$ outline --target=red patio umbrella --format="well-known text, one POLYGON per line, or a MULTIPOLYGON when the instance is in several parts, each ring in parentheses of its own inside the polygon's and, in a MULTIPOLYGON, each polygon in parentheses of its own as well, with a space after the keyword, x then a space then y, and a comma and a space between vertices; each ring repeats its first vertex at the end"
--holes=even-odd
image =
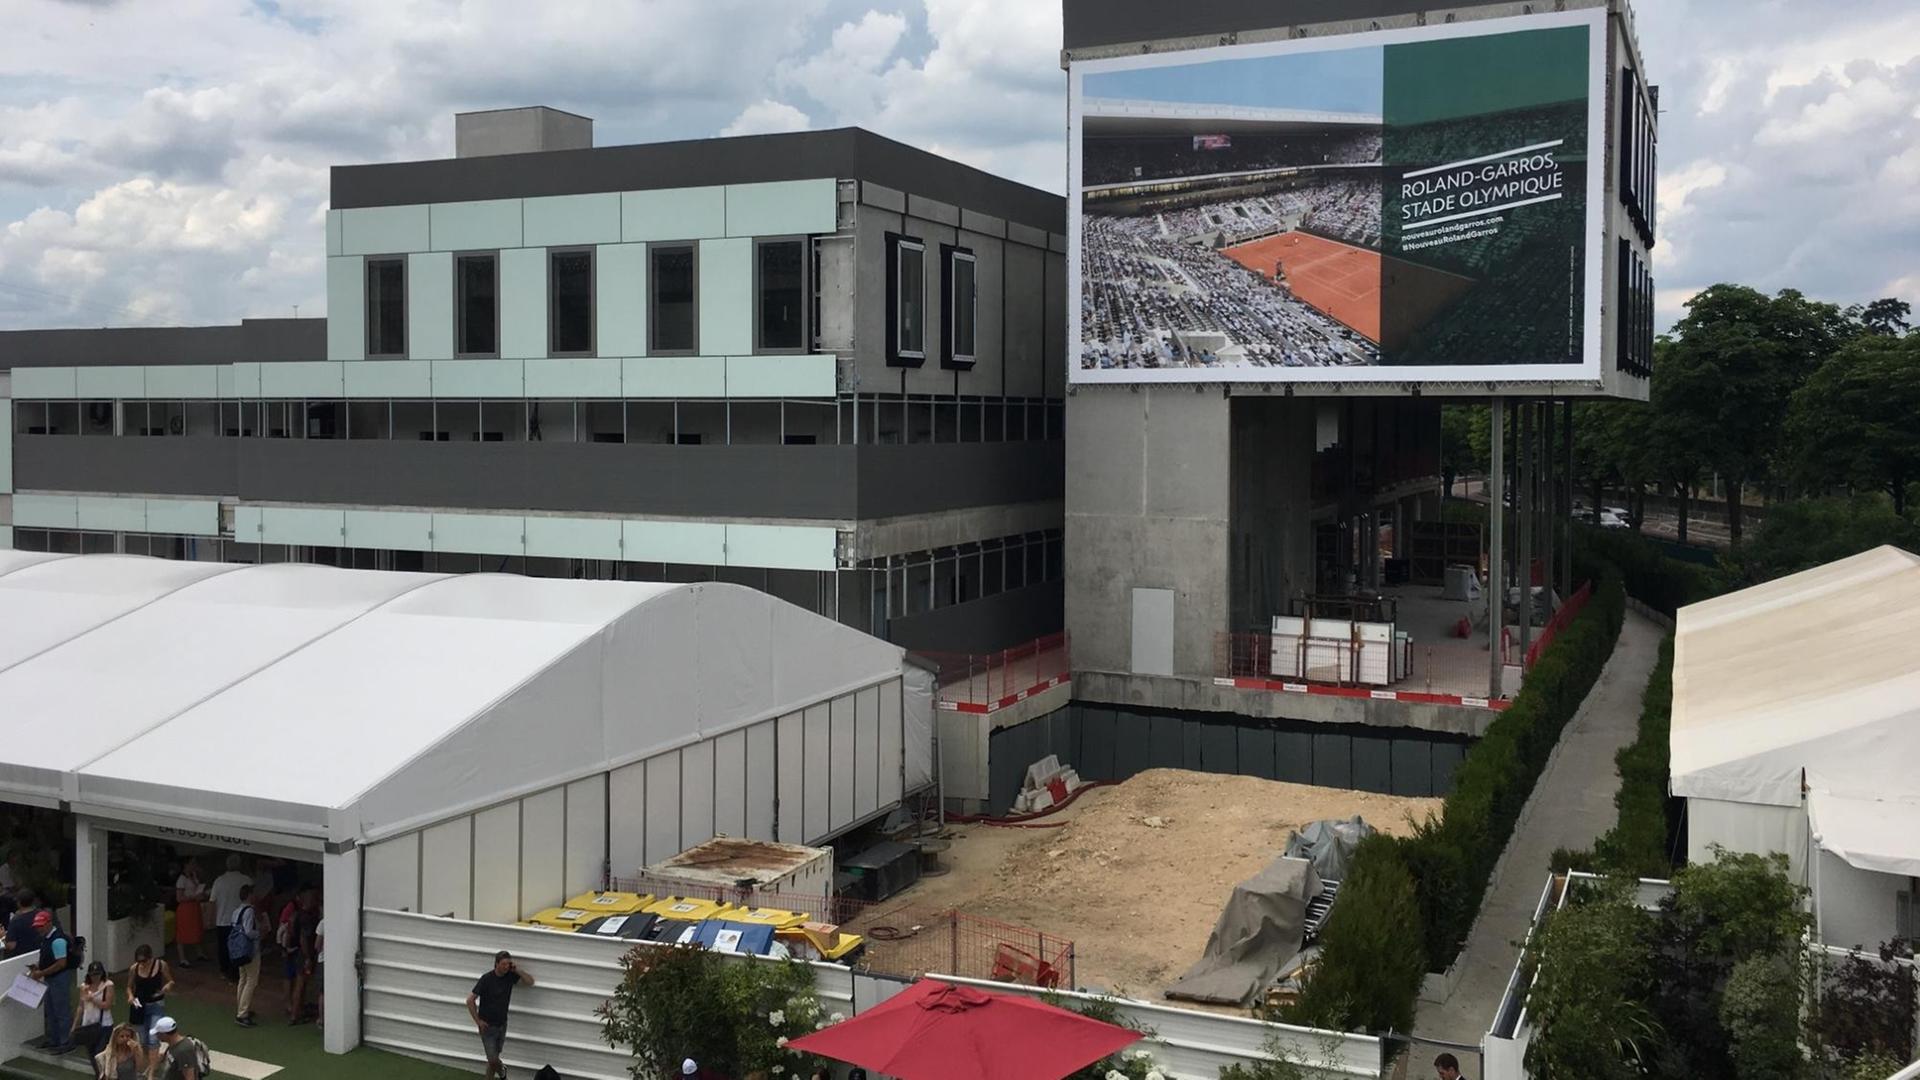
POLYGON ((1139 1033, 1017 995, 995 994, 933 980, 922 980, 886 1002, 848 1020, 792 1041, 791 1049, 854 1064, 905 1080, 1057 1080, 1140 1039, 1139 1033))

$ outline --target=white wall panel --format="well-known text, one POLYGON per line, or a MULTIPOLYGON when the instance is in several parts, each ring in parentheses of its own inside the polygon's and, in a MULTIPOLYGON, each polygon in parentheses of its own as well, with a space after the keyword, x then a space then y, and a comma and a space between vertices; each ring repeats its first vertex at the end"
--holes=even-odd
MULTIPOLYGON (((263 526, 263 515, 261 507, 243 506, 235 506, 233 530, 236 541, 242 543, 260 543, 263 526)), ((16 499, 16 518, 18 514, 18 503, 16 499)))
POLYGON ((135 399, 147 396, 145 385, 145 369, 137 366, 112 365, 79 368, 76 374, 76 392, 82 398, 135 399))
POLYGON ((521 855, 520 902, 527 913, 559 904, 576 892, 568 890, 565 866, 567 848, 566 789, 561 787, 529 796, 521 801, 521 855))
POLYGON ((341 252, 347 256, 393 254, 425 251, 429 249, 429 212, 426 204, 348 209, 341 211, 342 235, 341 252))
POLYGON ((524 518, 518 516, 442 514, 436 512, 433 516, 433 549, 437 552, 448 552, 501 555, 524 555, 524 518))
POLYGON ((690 357, 632 357, 623 361, 623 392, 625 396, 639 398, 689 398, 720 397, 726 395, 727 377, 727 361, 720 357, 690 357))
POLYGON ((744 237, 835 232, 837 224, 837 180, 830 178, 729 185, 726 190, 726 233, 732 237, 744 237))
POLYGON ((805 834, 805 783, 806 767, 804 714, 796 713, 778 717, 777 724, 776 755, 777 759, 777 840, 786 843, 804 843, 805 834))
MULTIPOLYGON (((804 843, 810 843, 826 835, 832 828, 831 808, 833 788, 836 784, 831 753, 831 725, 828 705, 818 705, 805 710, 805 743, 801 773, 796 779, 796 786, 801 789, 804 814, 804 843)), ((788 790, 783 782, 783 794, 788 790)))
POLYGON ((777 839, 775 828, 775 800, 780 794, 775 760, 776 754, 778 723, 770 721, 755 725, 747 730, 746 815, 744 835, 756 839, 777 839))
MULTIPOLYGON (((645 763, 640 762, 615 770, 609 774, 607 798, 608 857, 613 875, 631 877, 646 864, 645 845, 646 812, 645 763)), ((574 828, 573 812, 570 806, 570 834, 574 828)), ((570 864, 570 876, 578 869, 570 864)))
POLYGON ((723 236, 725 232, 725 191, 721 186, 631 191, 622 194, 622 239, 628 242, 662 240, 688 240, 723 236))
POLYGON ((726 360, 726 395, 737 398, 794 397, 833 397, 837 391, 837 356, 825 354, 773 355, 731 357, 726 360))
POLYGON ((409 255, 407 262, 407 356, 414 360, 451 359, 453 355, 453 271, 451 254, 429 252, 409 255))
POLYGON ((500 259, 501 353, 502 358, 543 358, 547 355, 548 339, 547 253, 541 249, 502 250, 500 259))
POLYGON ((698 342, 701 352, 707 355, 735 355, 751 353, 753 349, 752 330, 753 313, 752 274, 753 242, 749 239, 701 240, 697 260, 698 288, 698 342))
POLYGON ((622 371, 620 358, 564 358, 560 359, 530 359, 525 362, 526 395, 531 398, 617 398, 621 396, 622 371))
POLYGON ((585 245, 616 242, 621 239, 621 195, 615 192, 535 197, 523 199, 524 245, 529 247, 585 245))
POLYGON ((427 513, 348 510, 344 512, 345 546, 360 548, 417 551, 432 551, 432 515, 427 513))
POLYGON ((519 895, 520 871, 520 806, 518 801, 473 814, 473 918, 481 921, 509 923, 523 917, 519 895))
POLYGON ((631 561, 652 561, 693 565, 721 565, 725 560, 727 526, 702 522, 628 521, 623 524, 624 557, 631 561))
POLYGON ((830 777, 829 794, 830 829, 837 831, 850 825, 855 816, 854 807, 855 742, 856 738, 854 695, 843 695, 832 700, 830 707, 830 751, 832 763, 828 770, 812 775, 830 777))
POLYGON ((344 397, 344 365, 338 361, 301 361, 264 364, 260 366, 260 396, 272 398, 306 398, 327 399, 344 397))
POLYGON ((421 888, 420 911, 425 914, 441 916, 450 914, 457 919, 471 919, 472 871, 472 841, 471 818, 465 816, 426 829, 421 835, 421 888))
POLYGON ((881 686, 880 693, 878 800, 883 805, 895 803, 903 796, 902 770, 904 757, 902 722, 902 682, 895 680, 881 686))
POLYGON ((722 735, 714 741, 713 832, 717 835, 746 836, 746 799, 747 785, 746 772, 747 732, 735 731, 722 735))
POLYGON ((32 367, 15 369, 12 375, 12 393, 15 400, 48 399, 71 399, 76 397, 77 369, 72 367, 32 367))
POLYGON ((854 816, 861 819, 871 814, 879 807, 880 733, 880 690, 876 687, 859 691, 855 696, 855 715, 853 792, 854 816))
POLYGON ((419 911, 421 833, 416 832, 395 837, 368 847, 365 853, 363 876, 363 897, 365 906, 411 911, 419 911))
POLYGON ((432 362, 432 394, 439 398, 516 398, 524 396, 524 362, 519 359, 469 359, 432 362))
POLYGON ((681 752, 681 802, 680 847, 684 849, 709 840, 714 836, 714 749, 711 741, 700 741, 684 747, 681 752))
POLYGON ((434 204, 430 206, 431 248, 437 251, 481 250, 522 247, 522 207, 519 198, 434 204))
POLYGON ((146 499, 146 523, 149 531, 157 533, 215 536, 220 535, 219 518, 219 506, 218 501, 163 498, 146 499))
POLYGON ((734 525, 726 525, 726 565, 737 566, 830 571, 836 567, 837 530, 826 526, 734 525))
POLYGON ((540 516, 530 516, 525 519, 526 553, 531 556, 620 560, 621 550, 622 522, 610 519, 580 519, 540 516))
POLYGON ((344 516, 341 510, 274 507, 264 507, 262 511, 261 543, 328 546, 340 546, 344 538, 344 516))
POLYGON ((224 398, 246 399, 260 397, 260 363, 234 363, 220 372, 220 396, 224 398))
POLYGON ((163 365, 144 368, 145 395, 154 399, 190 399, 201 400, 218 398, 218 365, 163 365))
POLYGON ((645 862, 649 864, 669 858, 682 850, 679 842, 681 805, 680 755, 677 751, 655 756, 646 761, 646 806, 645 815, 646 853, 645 862))
POLYGON ((432 363, 424 359, 391 360, 343 365, 345 396, 349 398, 428 398, 433 396, 432 363))
POLYGON ((566 786, 565 858, 563 888, 568 896, 600 886, 607 861, 608 782, 606 774, 601 774, 576 781, 566 786))
POLYGON ((79 496, 76 500, 76 528, 103 531, 146 532, 145 500, 140 498, 101 496, 79 496))
POLYGON ((338 256, 342 254, 342 211, 329 209, 326 213, 325 227, 326 231, 326 255, 331 256, 338 256))

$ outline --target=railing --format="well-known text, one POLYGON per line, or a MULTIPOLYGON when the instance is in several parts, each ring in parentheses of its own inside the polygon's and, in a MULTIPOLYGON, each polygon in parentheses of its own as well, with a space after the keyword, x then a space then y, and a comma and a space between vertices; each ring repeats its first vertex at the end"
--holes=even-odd
POLYGON ((1530 643, 1524 658, 1526 670, 1530 670, 1554 639, 1584 608, 1592 594, 1592 583, 1588 582, 1582 584, 1551 616, 1535 638, 1530 643))
POLYGON ((1008 700, 1067 678, 1070 672, 1070 636, 1064 632, 1049 635, 993 653, 915 652, 917 656, 935 666, 939 701, 943 703, 961 703, 995 708, 1008 700))

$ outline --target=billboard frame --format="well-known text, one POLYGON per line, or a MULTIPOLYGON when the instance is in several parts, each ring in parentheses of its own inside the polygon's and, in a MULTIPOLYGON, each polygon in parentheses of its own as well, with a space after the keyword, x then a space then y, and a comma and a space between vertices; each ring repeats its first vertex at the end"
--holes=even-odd
POLYGON ((1525 384, 1545 393, 1561 387, 1572 393, 1593 393, 1606 379, 1604 299, 1607 220, 1611 49, 1608 10, 1605 6, 1486 19, 1074 60, 1069 64, 1067 272, 1075 291, 1068 304, 1068 386, 1125 385, 1285 384, 1291 390, 1377 387, 1382 390, 1451 385, 1525 384), (1086 75, 1473 37, 1565 27, 1585 27, 1588 32, 1586 198, 1584 236, 1582 357, 1580 363, 1392 366, 1083 369, 1082 362, 1083 135, 1084 80, 1086 75))

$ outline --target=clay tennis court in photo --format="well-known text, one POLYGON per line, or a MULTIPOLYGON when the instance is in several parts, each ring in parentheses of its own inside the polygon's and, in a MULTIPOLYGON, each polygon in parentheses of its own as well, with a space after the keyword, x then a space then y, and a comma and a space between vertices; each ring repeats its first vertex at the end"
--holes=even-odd
POLYGON ((1294 295, 1375 343, 1382 344, 1381 297, 1384 273, 1392 276, 1395 304, 1401 309, 1395 325, 1412 330, 1473 285, 1467 278, 1395 259, 1385 259, 1377 252, 1300 231, 1281 233, 1222 249, 1222 254, 1269 278, 1275 278, 1276 263, 1284 273, 1287 285, 1294 295))

